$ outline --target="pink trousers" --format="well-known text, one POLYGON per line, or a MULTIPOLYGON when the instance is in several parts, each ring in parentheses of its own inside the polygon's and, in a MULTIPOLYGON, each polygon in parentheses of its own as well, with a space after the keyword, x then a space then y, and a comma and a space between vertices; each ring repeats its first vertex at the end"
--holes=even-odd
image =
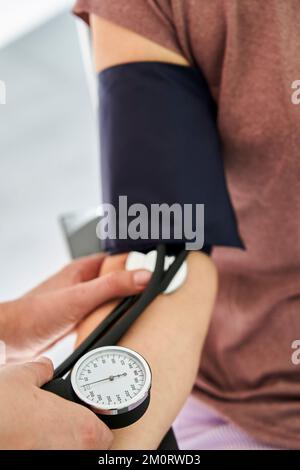
POLYGON ((276 448, 260 443, 246 433, 231 423, 227 422, 222 418, 212 409, 204 404, 192 394, 188 399, 180 414, 178 416, 173 426, 180 449, 185 450, 268 450, 276 448))

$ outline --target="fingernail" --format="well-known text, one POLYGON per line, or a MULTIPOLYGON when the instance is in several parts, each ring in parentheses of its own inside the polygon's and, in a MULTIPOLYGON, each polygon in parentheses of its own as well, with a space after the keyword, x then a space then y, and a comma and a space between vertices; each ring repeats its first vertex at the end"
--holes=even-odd
POLYGON ((133 275, 134 283, 139 286, 145 286, 149 281, 153 273, 147 270, 138 270, 133 273, 133 275))

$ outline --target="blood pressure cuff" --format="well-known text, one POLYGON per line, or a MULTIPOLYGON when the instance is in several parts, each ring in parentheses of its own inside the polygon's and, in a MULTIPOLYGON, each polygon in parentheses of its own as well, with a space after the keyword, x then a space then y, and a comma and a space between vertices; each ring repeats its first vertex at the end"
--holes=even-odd
MULTIPOLYGON (((183 66, 156 62, 137 62, 110 67, 98 75, 100 105, 99 110, 102 186, 103 194, 103 202, 112 204, 116 211, 116 233, 104 241, 104 249, 114 252, 134 250, 145 251, 157 245, 158 239, 150 234, 134 239, 124 237, 124 231, 131 220, 124 205, 128 208, 134 204, 142 204, 147 208, 150 219, 151 204, 179 204, 183 208, 189 206, 195 208, 197 204, 204 204, 204 244, 211 246, 221 245, 235 247, 244 247, 238 232, 234 212, 226 185, 220 147, 220 142, 216 122, 216 108, 205 80, 200 70, 183 66), (120 195, 123 200, 123 210, 120 206, 120 195), (119 236, 120 225, 123 230, 123 235, 119 236)), ((159 241, 176 246, 188 242, 183 229, 181 237, 175 236, 171 226, 170 236, 160 232, 159 241)), ((170 221, 162 220, 162 224, 174 224, 170 216, 170 221)), ((145 228, 150 220, 144 220, 145 228)))

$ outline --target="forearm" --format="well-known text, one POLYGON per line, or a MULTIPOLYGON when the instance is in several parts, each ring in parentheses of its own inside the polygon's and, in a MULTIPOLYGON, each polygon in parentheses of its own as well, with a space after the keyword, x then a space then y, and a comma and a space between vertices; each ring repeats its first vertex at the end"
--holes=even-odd
POLYGON ((205 255, 193 253, 188 260, 188 266, 189 276, 184 286, 174 294, 158 297, 135 323, 119 344, 135 349, 144 356, 150 364, 153 374, 153 384, 151 394, 151 401, 148 411, 141 420, 128 428, 116 431, 112 449, 153 449, 157 447, 179 412, 189 394, 194 383, 199 364, 200 357, 216 292, 216 273, 210 261, 205 255))
MULTIPOLYGON (((151 394, 151 402, 148 410, 144 417, 137 423, 123 430, 115 431, 115 437, 113 449, 152 449, 156 448, 176 417, 193 386, 198 368, 201 353, 216 293, 217 285, 216 271, 212 262, 206 255, 199 253, 193 253, 188 256, 188 277, 184 285, 177 291, 169 295, 161 295, 147 308, 122 339, 120 344, 136 350, 144 356, 150 364, 153 374, 153 384, 151 394)), ((114 306, 110 303, 95 312, 81 325, 78 332, 79 342, 85 338, 89 333, 108 313, 114 306)), ((126 257, 114 256, 109 258, 103 268, 104 273, 122 269, 125 262, 126 257)))

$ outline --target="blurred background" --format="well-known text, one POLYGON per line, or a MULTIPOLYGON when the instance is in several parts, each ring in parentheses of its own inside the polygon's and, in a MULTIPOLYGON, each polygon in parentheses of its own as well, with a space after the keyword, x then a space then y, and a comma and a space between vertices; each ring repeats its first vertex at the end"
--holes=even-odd
POLYGON ((0 79, 6 84, 6 104, 0 104, 0 212, 1 216, 0 235, 0 301, 17 297, 69 261, 69 255, 58 220, 62 214, 97 206, 100 192, 99 186, 98 141, 96 117, 96 89, 89 46, 88 30, 84 24, 74 18, 70 12, 74 0, 0 0, 0 79))

